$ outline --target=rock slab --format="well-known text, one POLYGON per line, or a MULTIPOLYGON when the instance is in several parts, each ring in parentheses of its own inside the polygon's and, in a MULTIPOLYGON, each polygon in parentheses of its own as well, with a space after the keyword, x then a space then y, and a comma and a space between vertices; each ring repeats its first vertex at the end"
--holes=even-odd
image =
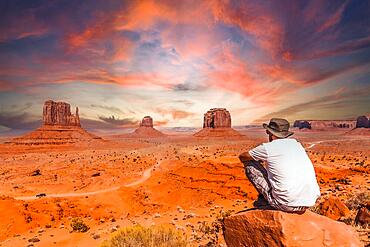
POLYGON ((293 214, 275 210, 251 210, 245 212, 239 213, 231 216, 224 219, 224 237, 228 247, 234 247, 247 246, 252 247, 267 246, 271 247, 280 246, 284 246, 288 247, 293 246, 297 247, 344 246, 353 247, 362 245, 356 232, 349 226, 341 222, 335 221, 323 216, 314 213, 308 210, 303 214, 293 214))

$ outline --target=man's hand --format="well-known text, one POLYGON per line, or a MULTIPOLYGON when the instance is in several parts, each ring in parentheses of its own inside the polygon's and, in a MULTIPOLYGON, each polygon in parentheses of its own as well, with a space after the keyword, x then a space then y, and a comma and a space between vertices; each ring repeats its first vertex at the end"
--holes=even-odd
POLYGON ((240 161, 243 162, 255 160, 250 156, 251 155, 247 152, 245 152, 239 155, 239 157, 240 161))

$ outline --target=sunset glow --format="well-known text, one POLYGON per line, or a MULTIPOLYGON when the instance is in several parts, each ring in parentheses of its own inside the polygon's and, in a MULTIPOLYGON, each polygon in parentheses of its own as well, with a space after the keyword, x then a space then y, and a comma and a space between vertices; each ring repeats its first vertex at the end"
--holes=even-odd
POLYGON ((233 125, 244 125, 263 122, 272 116, 284 117, 291 121, 298 119, 349 119, 369 113, 370 97, 370 1, 231 1, 210 0, 204 1, 139 1, 0 1, 0 131, 38 127, 43 102, 48 99, 64 101, 79 107, 82 124, 89 128, 122 128, 135 126, 142 117, 148 115, 152 116, 157 126, 174 127, 178 126, 201 127, 203 113, 214 107, 225 107, 231 112, 233 125))

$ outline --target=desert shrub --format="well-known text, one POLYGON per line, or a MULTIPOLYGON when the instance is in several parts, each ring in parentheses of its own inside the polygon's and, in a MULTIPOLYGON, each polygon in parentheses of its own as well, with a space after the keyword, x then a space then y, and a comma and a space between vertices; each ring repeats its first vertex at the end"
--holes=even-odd
POLYGON ((110 239, 104 241, 101 247, 184 247, 188 246, 187 239, 183 236, 182 232, 176 230, 171 227, 167 226, 159 226, 145 227, 138 225, 135 226, 123 228, 116 232, 111 235, 110 239))
POLYGON ((78 218, 73 218, 71 223, 70 226, 72 227, 72 231, 77 232, 87 232, 90 228, 84 223, 82 219, 78 218))
POLYGON ((346 205, 350 210, 354 210, 358 208, 361 205, 363 205, 369 202, 370 200, 370 193, 366 191, 364 192, 362 192, 354 194, 347 200, 346 205))

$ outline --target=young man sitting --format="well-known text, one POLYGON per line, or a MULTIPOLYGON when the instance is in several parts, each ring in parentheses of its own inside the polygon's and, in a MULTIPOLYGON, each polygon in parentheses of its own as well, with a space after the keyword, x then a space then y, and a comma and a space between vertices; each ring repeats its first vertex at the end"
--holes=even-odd
POLYGON ((269 142, 261 144, 248 152, 243 153, 238 157, 244 165, 246 175, 259 193, 258 199, 254 204, 256 207, 261 206, 267 206, 287 212, 303 213, 308 207, 313 206, 320 195, 320 190, 316 180, 315 172, 312 164, 302 145, 293 138, 287 138, 294 133, 289 131, 289 123, 286 119, 272 118, 268 124, 263 124, 269 137, 269 142), (266 169, 262 166, 261 162, 265 162, 266 169))

